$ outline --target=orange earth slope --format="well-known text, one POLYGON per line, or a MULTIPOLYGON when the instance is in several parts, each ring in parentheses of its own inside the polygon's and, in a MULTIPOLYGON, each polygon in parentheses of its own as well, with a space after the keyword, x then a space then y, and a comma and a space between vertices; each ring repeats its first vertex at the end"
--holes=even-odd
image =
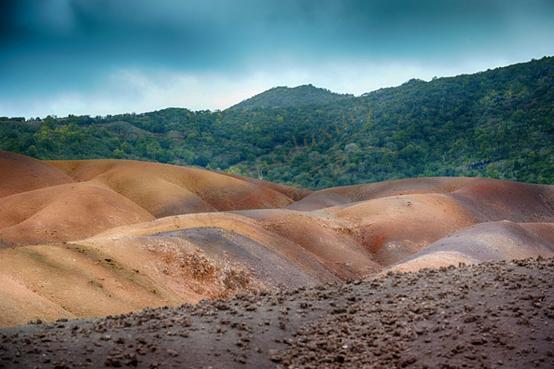
POLYGON ((116 226, 141 222, 169 215, 227 210, 262 208, 277 208, 287 206, 307 191, 270 183, 192 168, 146 162, 106 160, 64 161, 40 161, 17 154, 0 151, 0 196, 2 203, 0 210, 0 247, 81 239, 116 226))

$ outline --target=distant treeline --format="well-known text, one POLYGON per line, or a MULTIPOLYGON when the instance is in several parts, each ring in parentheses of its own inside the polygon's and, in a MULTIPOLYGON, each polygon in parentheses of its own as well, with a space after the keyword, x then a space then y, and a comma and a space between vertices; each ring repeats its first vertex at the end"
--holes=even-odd
POLYGON ((102 117, 74 116, 26 121, 22 118, 0 118, 0 149, 17 152, 44 159, 127 158, 199 166, 313 188, 352 184, 415 176, 481 176, 549 184, 554 182, 554 57, 546 58, 470 75, 435 79, 429 82, 411 80, 398 87, 383 89, 360 96, 340 95, 308 85, 293 89, 275 88, 224 111, 191 111, 179 108, 171 108, 145 114, 125 114, 102 117))

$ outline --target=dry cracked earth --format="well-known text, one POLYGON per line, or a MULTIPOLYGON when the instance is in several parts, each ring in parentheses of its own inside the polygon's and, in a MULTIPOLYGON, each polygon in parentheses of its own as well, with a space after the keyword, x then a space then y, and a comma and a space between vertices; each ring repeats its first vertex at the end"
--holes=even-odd
POLYGON ((375 278, 283 291, 239 295, 230 300, 204 301, 196 305, 187 304, 176 308, 160 308, 90 320, 59 321, 49 324, 39 323, 0 330, 0 368, 99 368, 103 367, 158 368, 421 368, 554 368, 554 258, 539 258, 514 261, 499 261, 422 270, 408 273, 389 273, 375 278))

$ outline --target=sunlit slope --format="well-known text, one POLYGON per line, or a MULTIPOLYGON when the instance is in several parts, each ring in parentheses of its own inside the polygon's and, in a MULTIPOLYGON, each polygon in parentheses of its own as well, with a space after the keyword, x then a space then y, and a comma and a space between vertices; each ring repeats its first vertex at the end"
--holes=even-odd
POLYGON ((218 263, 205 257, 194 245, 187 243, 176 245, 167 242, 163 245, 152 245, 146 242, 130 242, 107 245, 109 247, 94 247, 77 244, 54 244, 3 249, 0 253, 0 278, 3 282, 0 291, 0 325, 22 324, 31 319, 53 320, 62 317, 81 317, 98 316, 125 312, 153 306, 174 305, 186 302, 193 303, 203 298, 221 298, 229 296, 238 291, 256 290, 261 287, 245 266, 218 263))
POLYGON ((2 206, 0 210, 0 247, 36 243, 74 240, 90 236, 106 229, 120 225, 146 221, 154 219, 152 215, 140 206, 106 187, 89 182, 53 186, 26 192, 2 198, 2 206))

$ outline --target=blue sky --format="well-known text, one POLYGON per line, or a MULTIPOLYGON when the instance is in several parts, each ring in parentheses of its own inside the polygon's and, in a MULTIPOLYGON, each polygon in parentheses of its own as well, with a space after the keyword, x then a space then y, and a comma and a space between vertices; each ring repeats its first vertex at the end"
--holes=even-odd
POLYGON ((447 76, 474 72, 554 54, 554 1, 530 0, 439 0, 362 1, 358 0, 206 0, 197 1, 150 0, 3 0, 0 6, 0 115, 29 117, 34 116, 78 114, 100 115, 127 112, 140 112, 175 106, 197 109, 222 109, 273 86, 292 86, 309 83, 336 91, 359 94, 379 88, 397 85, 411 78, 429 79, 435 76, 447 76))

